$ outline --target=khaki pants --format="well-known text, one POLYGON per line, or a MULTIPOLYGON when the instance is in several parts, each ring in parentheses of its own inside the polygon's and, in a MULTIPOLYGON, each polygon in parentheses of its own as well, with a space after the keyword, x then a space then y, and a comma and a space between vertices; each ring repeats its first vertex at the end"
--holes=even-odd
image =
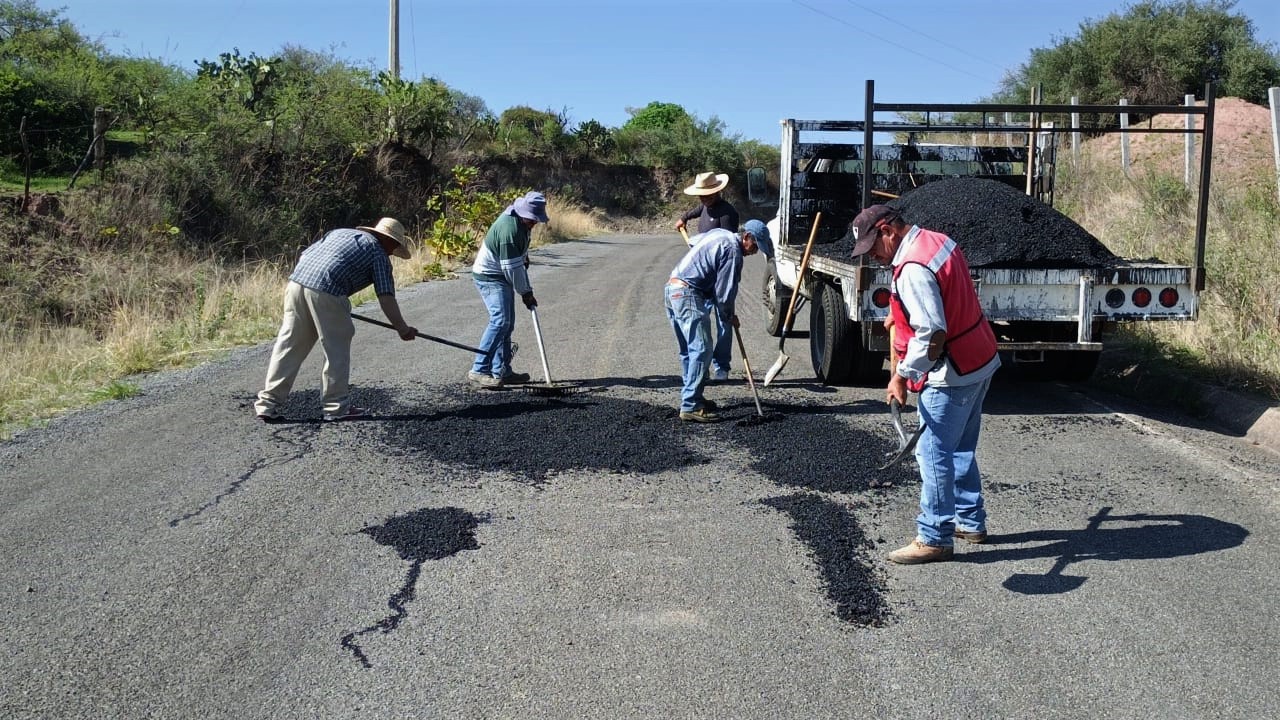
POLYGON ((354 332, 349 298, 336 296, 312 290, 290 281, 286 289, 284 303, 284 317, 271 356, 264 389, 259 393, 254 407, 259 415, 279 415, 303 362, 318 339, 325 358, 322 376, 323 413, 344 414, 349 404, 350 351, 354 332))

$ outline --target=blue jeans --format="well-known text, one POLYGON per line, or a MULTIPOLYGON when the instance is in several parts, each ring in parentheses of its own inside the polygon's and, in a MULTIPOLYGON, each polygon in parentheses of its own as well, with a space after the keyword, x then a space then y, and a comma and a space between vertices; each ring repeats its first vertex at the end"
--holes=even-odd
POLYGON ((720 313, 716 310, 716 337, 712 360, 712 368, 719 371, 729 372, 734 341, 732 325, 728 318, 722 318, 720 313))
POLYGON ((703 391, 706 381, 706 374, 712 353, 709 317, 713 304, 700 293, 691 288, 667 284, 664 297, 666 310, 676 338, 681 362, 683 387, 680 408, 682 412, 694 411, 703 404, 703 391))
POLYGON ((478 348, 486 352, 475 356, 471 371, 501 378, 511 372, 509 365, 511 357, 511 336, 515 325, 514 290, 510 284, 496 280, 475 278, 474 282, 489 313, 489 322, 478 344, 478 348))
POLYGON ((988 378, 972 385, 952 387, 926 387, 919 397, 919 411, 926 428, 917 445, 915 453, 922 479, 920 510, 917 521, 919 539, 929 545, 949 547, 954 543, 953 533, 957 524, 968 530, 985 531, 987 517, 981 492, 981 477, 975 454, 981 427, 982 406, 990 384, 988 378))

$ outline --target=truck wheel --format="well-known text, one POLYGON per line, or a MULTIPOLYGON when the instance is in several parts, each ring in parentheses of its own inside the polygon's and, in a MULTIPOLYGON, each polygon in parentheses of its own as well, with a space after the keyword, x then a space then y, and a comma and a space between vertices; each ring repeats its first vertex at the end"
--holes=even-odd
POLYGON ((827 385, 847 384, 851 379, 854 358, 861 349, 855 325, 849 320, 841 293, 833 284, 823 282, 812 285, 810 325, 810 347, 812 367, 819 381, 827 385))
POLYGON ((766 314, 766 329, 769 334, 775 337, 782 337, 785 317, 790 298, 791 292, 778 281, 775 264, 771 261, 767 263, 767 271, 764 277, 762 293, 763 301, 766 314))
POLYGON ((853 331, 855 338, 855 348, 852 354, 851 373, 852 381, 859 386, 871 386, 882 385, 887 382, 887 375, 885 371, 885 363, 887 356, 885 352, 863 349, 861 328, 856 322, 853 326, 853 331))
POLYGON ((1050 379, 1066 382, 1083 382, 1088 380, 1096 370, 1100 357, 1100 351, 1051 351, 1046 353, 1045 362, 1050 379))

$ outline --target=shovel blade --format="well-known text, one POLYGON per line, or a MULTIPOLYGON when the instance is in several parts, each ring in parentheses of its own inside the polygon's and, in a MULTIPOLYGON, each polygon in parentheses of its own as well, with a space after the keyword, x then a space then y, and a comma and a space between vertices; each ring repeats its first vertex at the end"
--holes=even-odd
POLYGON ((780 352, 779 356, 775 362, 766 373, 763 382, 763 386, 768 386, 782 370, 789 360, 789 356, 780 352))

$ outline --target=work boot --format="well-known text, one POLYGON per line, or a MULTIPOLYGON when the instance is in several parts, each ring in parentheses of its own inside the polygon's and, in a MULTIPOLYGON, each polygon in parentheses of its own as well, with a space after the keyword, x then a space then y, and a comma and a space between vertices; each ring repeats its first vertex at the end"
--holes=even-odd
POLYGON ((467 377, 470 382, 481 387, 489 389, 498 389, 502 387, 504 383, 502 379, 485 373, 481 373, 474 371, 469 371, 467 377))
POLYGON ((964 540, 972 544, 977 544, 984 543, 987 539, 987 533, 983 530, 967 530, 956 526, 954 533, 954 538, 964 540))
POLYGON ((520 373, 508 371, 502 378, 503 384, 521 384, 529 382, 531 378, 530 373, 520 373))
POLYGON ((705 405, 699 407, 692 411, 680 411, 679 416, 682 421, 686 421, 702 423, 712 423, 717 422, 721 419, 718 414, 710 410, 705 405))
POLYGON ((886 559, 899 564, 920 564, 950 560, 953 554, 953 548, 949 546, 936 546, 925 544, 917 538, 904 547, 889 553, 886 559))
POLYGON ((729 380, 729 371, 726 369, 713 369, 710 375, 710 381, 721 382, 729 380))

